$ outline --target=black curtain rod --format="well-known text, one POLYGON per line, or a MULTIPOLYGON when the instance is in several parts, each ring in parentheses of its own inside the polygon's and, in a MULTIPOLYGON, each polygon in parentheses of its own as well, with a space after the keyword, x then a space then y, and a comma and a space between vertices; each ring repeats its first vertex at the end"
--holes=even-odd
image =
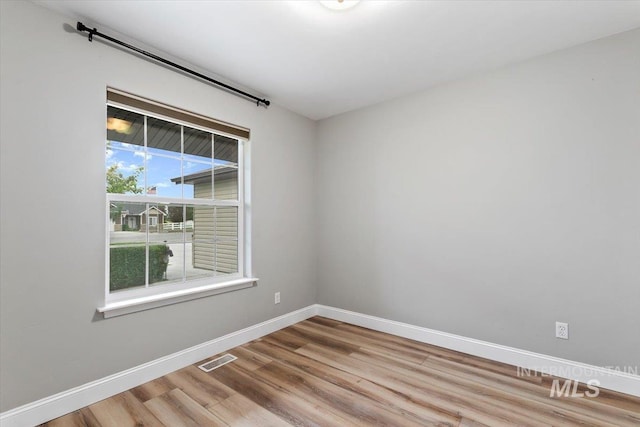
POLYGON ((81 32, 88 32, 88 41, 92 42, 94 36, 101 37, 113 43, 134 51, 147 57, 175 68, 232 92, 255 101, 258 107, 261 103, 266 106, 270 106, 270 101, 266 99, 262 99, 237 88, 233 87, 178 64, 163 58, 139 48, 107 35, 98 32, 96 28, 90 29, 81 22, 77 22, 76 29, 81 32))

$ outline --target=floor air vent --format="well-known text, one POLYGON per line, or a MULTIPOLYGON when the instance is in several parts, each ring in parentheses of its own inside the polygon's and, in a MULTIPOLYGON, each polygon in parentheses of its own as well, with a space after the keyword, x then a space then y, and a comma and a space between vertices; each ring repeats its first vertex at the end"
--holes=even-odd
POLYGON ((198 366, 202 371, 209 372, 220 367, 237 359, 238 358, 228 353, 217 358, 198 366))

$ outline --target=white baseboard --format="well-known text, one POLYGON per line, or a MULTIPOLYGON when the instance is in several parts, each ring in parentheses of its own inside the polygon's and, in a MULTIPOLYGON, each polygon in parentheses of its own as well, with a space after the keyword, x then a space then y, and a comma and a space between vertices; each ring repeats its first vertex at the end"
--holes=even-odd
POLYGON ((316 304, 317 315, 422 342, 516 366, 534 371, 578 381, 586 384, 591 380, 598 381, 599 387, 640 397, 640 376, 619 370, 609 369, 541 354, 447 333, 341 309, 316 304))
POLYGON ((0 415, 0 427, 20 427, 36 425, 58 417, 119 393, 189 365, 317 315, 410 339, 513 365, 586 383, 593 379, 598 380, 600 387, 640 397, 640 376, 491 343, 346 310, 315 304, 184 350, 115 374, 5 412, 0 415))
POLYGON ((0 427, 18 427, 33 426, 53 419, 132 388, 221 352, 225 351, 309 318, 316 314, 315 304, 301 309, 263 322, 178 352, 135 367, 13 409, 0 414, 0 427))

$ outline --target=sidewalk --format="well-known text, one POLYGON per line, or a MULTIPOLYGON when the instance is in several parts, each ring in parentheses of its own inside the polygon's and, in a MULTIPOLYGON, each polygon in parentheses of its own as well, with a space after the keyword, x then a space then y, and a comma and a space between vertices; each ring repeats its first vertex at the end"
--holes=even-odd
POLYGON ((190 242, 183 244, 179 243, 167 243, 173 253, 174 256, 169 258, 169 263, 167 269, 167 281, 182 281, 183 267, 186 260, 186 275, 187 279, 191 279, 199 277, 210 277, 214 275, 214 271, 196 268, 193 267, 192 248, 192 243, 190 242))

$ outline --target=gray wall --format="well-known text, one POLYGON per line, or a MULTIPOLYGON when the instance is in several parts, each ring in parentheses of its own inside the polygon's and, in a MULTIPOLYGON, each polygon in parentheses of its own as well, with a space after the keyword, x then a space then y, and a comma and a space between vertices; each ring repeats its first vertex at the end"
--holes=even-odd
POLYGON ((28 2, 1 2, 1 74, 0 195, 1 215, 0 361, 2 393, 0 412, 132 367, 308 305, 315 302, 315 250, 313 246, 314 214, 313 177, 315 123, 276 106, 266 109, 120 51, 63 30, 63 24, 76 22, 28 2), (105 320, 94 317, 96 307, 101 304, 104 285, 105 257, 104 185, 105 91, 108 85, 252 129, 253 216, 253 272, 261 279, 257 287, 105 320), (273 292, 282 291, 282 304, 273 305, 273 292))
POLYGON ((461 335, 597 365, 640 366, 640 72, 640 30, 635 30, 382 104, 324 120, 318 124, 317 168, 319 262, 318 267, 318 302, 461 335), (570 322, 570 341, 554 339, 555 320, 570 322))

